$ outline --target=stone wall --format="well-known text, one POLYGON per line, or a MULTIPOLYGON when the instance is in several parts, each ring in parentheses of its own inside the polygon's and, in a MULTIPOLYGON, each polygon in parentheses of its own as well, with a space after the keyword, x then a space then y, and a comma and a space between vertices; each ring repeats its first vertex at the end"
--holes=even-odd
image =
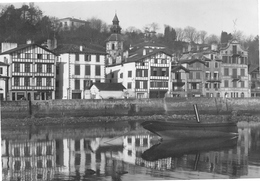
POLYGON ((260 114, 260 99, 255 98, 235 99, 211 98, 167 98, 163 99, 147 99, 125 100, 126 99, 118 100, 58 100, 36 101, 2 101, 2 118, 17 118, 34 117, 38 118, 43 117, 83 117, 106 116, 129 116, 133 115, 178 114, 194 114, 193 105, 197 104, 198 108, 200 114, 222 114, 229 113, 233 111, 236 111, 240 113, 260 114))

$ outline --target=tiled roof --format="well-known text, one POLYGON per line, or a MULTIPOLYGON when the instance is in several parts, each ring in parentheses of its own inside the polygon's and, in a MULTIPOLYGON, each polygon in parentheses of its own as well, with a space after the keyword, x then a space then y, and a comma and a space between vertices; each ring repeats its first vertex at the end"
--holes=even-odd
POLYGON ((93 83, 93 85, 91 87, 94 85, 100 90, 113 91, 124 91, 122 90, 127 89, 120 83, 93 83))
POLYGON ((202 63, 205 63, 206 60, 211 60, 209 59, 202 54, 204 53, 188 53, 190 54, 186 54, 182 55, 182 56, 179 61, 181 63, 186 63, 190 64, 195 62, 198 61, 202 63))
POLYGON ((110 35, 109 38, 106 39, 106 41, 124 41, 124 39, 122 35, 120 34, 114 33, 110 35))
POLYGON ((60 44, 54 51, 60 54, 65 53, 80 53, 97 54, 106 54, 106 52, 104 48, 102 51, 101 47, 97 47, 93 46, 90 48, 84 46, 82 50, 83 51, 80 51, 80 47, 79 45, 71 44, 60 44), (94 48, 96 49, 91 49, 94 48))
POLYGON ((117 15, 116 13, 113 19, 113 22, 119 22, 117 15))
POLYGON ((7 54, 11 54, 19 51, 28 47, 33 46, 37 46, 45 50, 46 51, 47 51, 54 54, 55 55, 59 55, 53 51, 50 50, 40 45, 36 44, 22 44, 24 45, 20 45, 16 48, 6 51, 1 53, 0 55, 7 54))
POLYGON ((172 56, 172 55, 171 51, 170 53, 169 50, 165 49, 155 49, 151 52, 149 52, 145 55, 143 55, 143 49, 139 49, 136 53, 137 54, 134 54, 130 57, 126 59, 126 62, 136 62, 140 60, 148 57, 155 54, 160 52, 163 53, 168 54, 166 55, 172 56))

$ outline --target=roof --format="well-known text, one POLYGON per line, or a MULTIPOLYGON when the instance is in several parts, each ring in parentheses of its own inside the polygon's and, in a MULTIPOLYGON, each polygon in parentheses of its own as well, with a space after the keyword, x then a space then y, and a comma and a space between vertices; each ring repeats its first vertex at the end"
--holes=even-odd
POLYGON ((131 48, 141 48, 147 46, 151 47, 155 47, 166 48, 167 46, 162 44, 151 41, 146 41, 144 42, 139 43, 131 46, 133 47, 131 48))
POLYGON ((117 15, 116 13, 115 15, 112 22, 119 22, 117 15))
POLYGON ((86 23, 86 21, 74 18, 68 17, 66 18, 59 19, 56 21, 66 20, 67 19, 74 22, 79 22, 86 23))
POLYGON ((123 91, 125 89, 127 89, 120 83, 93 83, 91 87, 94 85, 100 90, 109 91, 120 91, 118 90, 123 91))
POLYGON ((185 72, 189 72, 189 70, 183 66, 182 65, 178 65, 176 66, 172 66, 172 68, 171 72, 174 72, 172 73, 176 72, 181 69, 185 71, 185 72))
POLYGON ((206 60, 211 60, 209 59, 202 54, 204 53, 190 53, 188 54, 183 54, 179 61, 181 63, 186 63, 190 64, 195 62, 197 61, 203 63, 205 63, 206 60))
POLYGON ((20 45, 16 48, 11 49, 7 51, 0 53, 0 55, 9 54, 11 54, 19 51, 31 46, 37 46, 45 50, 46 51, 47 51, 57 56, 59 55, 53 51, 50 50, 40 45, 36 44, 32 43, 34 44, 26 44, 20 45))
POLYGON ((145 55, 143 55, 143 49, 139 49, 136 53, 137 54, 134 54, 130 57, 126 59, 126 62, 136 62, 143 59, 151 56, 157 53, 164 53, 170 56, 172 56, 172 54, 169 50, 165 49, 155 49, 151 52, 149 52, 145 55))
POLYGON ((259 65, 250 65, 249 68, 249 72, 248 70, 249 74, 250 74, 255 71, 259 71, 259 65))
POLYGON ((241 49, 244 51, 248 51, 241 45, 243 44, 240 44, 237 39, 231 39, 227 44, 223 43, 225 44, 222 44, 220 50, 224 50, 228 48, 230 45, 231 44, 235 41, 237 41, 238 43, 235 44, 239 44, 241 49))
POLYGON ((114 33, 110 35, 106 40, 107 41, 124 41, 124 39, 122 35, 120 34, 114 33))
POLYGON ((79 53, 96 54, 104 54, 105 56, 106 52, 104 48, 102 51, 101 47, 92 46, 88 46, 92 48, 89 48, 85 46, 84 45, 82 51, 80 51, 80 47, 79 45, 71 44, 60 44, 54 51, 60 54, 65 53, 79 53))
POLYGON ((0 62, 0 66, 7 66, 9 65, 3 62, 0 62))

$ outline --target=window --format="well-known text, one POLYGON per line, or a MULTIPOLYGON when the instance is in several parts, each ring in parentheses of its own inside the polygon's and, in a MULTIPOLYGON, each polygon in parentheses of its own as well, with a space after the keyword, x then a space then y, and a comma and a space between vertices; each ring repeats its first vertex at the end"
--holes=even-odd
POLYGON ((59 75, 59 67, 57 65, 56 70, 56 74, 59 75))
POLYGON ((52 168, 52 160, 47 160, 47 168, 52 168))
POLYGON ((91 55, 85 54, 85 61, 91 61, 91 55))
POLYGON ((36 80, 37 81, 36 84, 38 86, 42 86, 42 78, 37 77, 36 80))
POLYGON ((205 88, 208 89, 209 87, 209 83, 205 83, 205 88))
POLYGON ((98 55, 96 55, 96 62, 100 62, 100 56, 98 55))
POLYGON ((128 77, 132 77, 132 71, 128 71, 128 77))
POLYGON ((20 170, 21 168, 21 161, 15 161, 14 168, 14 170, 20 170))
POLYGON ((100 76, 101 74, 101 66, 100 65, 96 65, 95 68, 95 72, 96 76, 100 76))
POLYGON ((132 83, 130 82, 127 83, 127 88, 130 89, 132 88, 132 83))
POLYGON ((40 145, 36 147, 36 155, 38 156, 42 156, 42 145, 41 147, 40 145))
POLYGON ((50 54, 47 54, 47 55, 46 59, 50 59, 50 54))
POLYGON ((14 63, 14 72, 20 72, 20 64, 18 63, 14 63))
MULTIPOLYGON (((209 62, 205 62, 205 67, 209 67, 209 62)), ((200 67, 198 62, 197 65, 198 69, 200 67)))
POLYGON ((91 75, 91 72, 90 65, 86 65, 85 68, 85 75, 91 75))
POLYGON ((47 77, 46 80, 46 86, 52 86, 51 82, 51 78, 49 77, 47 77))
POLYGON ((132 139, 133 138, 129 137, 127 139, 128 144, 131 144, 132 143, 132 139))
POLYGON ((24 155, 25 157, 29 157, 30 155, 30 147, 29 146, 25 146, 24 149, 24 155))
POLYGON ((211 55, 211 59, 212 61, 214 57, 212 53, 211 55))
POLYGON ((79 54, 77 52, 75 55, 75 61, 79 61, 79 54))
POLYGON ((245 69, 241 69, 241 76, 245 76, 245 69))
POLYGON ((243 81, 241 81, 241 88, 244 88, 245 86, 245 82, 243 81))
POLYGON ((241 98, 244 98, 244 93, 242 91, 241 96, 241 98))
POLYGON ((218 68, 218 62, 215 62, 215 68, 218 68))
POLYGON ((80 75, 80 65, 75 65, 75 75, 80 75))
POLYGON ((154 59, 154 63, 157 64, 158 63, 158 59, 154 59))
POLYGON ((112 50, 116 49, 115 48, 115 45, 113 43, 112 45, 112 50))
POLYGON ((123 73, 120 73, 120 78, 123 78, 123 73))
POLYGON ((47 64, 47 73, 52 73, 52 65, 51 64, 47 64))
POLYGON ((228 63, 228 57, 227 56, 223 56, 222 59, 223 59, 223 63, 228 63))
POLYGON ((37 160, 37 168, 42 168, 43 167, 42 160, 37 160))
POLYGON ((42 73, 42 64, 37 64, 37 71, 38 73, 42 73))
POLYGON ((237 63, 236 58, 237 57, 232 57, 232 64, 236 64, 237 63))
POLYGON ((25 57, 26 59, 30 59, 31 58, 31 54, 29 53, 25 53, 25 57))
POLYGON ((195 83, 191 83, 191 89, 197 89, 197 84, 195 83))
POLYGON ((20 148, 19 147, 15 147, 14 150, 14 157, 19 157, 20 155, 20 148))
POLYGON ((167 69, 166 68, 162 68, 162 72, 161 75, 163 76, 167 76, 167 69))
POLYGON ((79 90, 80 88, 80 80, 75 80, 75 90, 79 90))
POLYGON ((37 54, 37 59, 42 59, 43 55, 41 54, 37 54))
POLYGON ((46 155, 51 155, 52 153, 52 145, 48 145, 46 148, 46 155))
POLYGON ((20 85, 20 81, 19 77, 14 77, 14 86, 19 86, 20 85))
POLYGON ((225 88, 229 87, 229 81, 227 80, 224 81, 224 86, 225 88))
POLYGON ((196 72, 196 79, 200 79, 200 72, 196 72))
POLYGON ((25 65, 25 72, 28 73, 30 72, 30 65, 31 64, 27 63, 25 65))
POLYGON ((189 75, 189 79, 193 79, 193 72, 190 72, 189 75))
POLYGON ((30 86, 30 77, 25 77, 24 80, 24 85, 26 86, 30 86))
POLYGON ((3 69, 4 68, 0 67, 0 74, 3 74, 3 69))
POLYGON ((30 161, 25 161, 25 169, 30 169, 31 167, 30 161))
POLYGON ((224 68, 224 76, 229 76, 229 69, 228 68, 224 68))
POLYGON ((76 155, 75 153, 75 164, 73 164, 77 166, 80 165, 81 158, 81 154, 77 153, 76 155))
POLYGON ((21 58, 21 53, 17 53, 17 58, 21 58))

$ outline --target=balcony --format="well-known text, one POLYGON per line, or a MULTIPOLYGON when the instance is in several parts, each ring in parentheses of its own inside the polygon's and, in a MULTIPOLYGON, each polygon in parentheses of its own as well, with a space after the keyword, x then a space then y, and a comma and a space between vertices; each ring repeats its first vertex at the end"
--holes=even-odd
POLYGON ((237 75, 233 75, 230 77, 234 80, 231 81, 236 81, 241 80, 241 76, 237 75))
POLYGON ((243 56, 241 51, 231 51, 232 56, 235 57, 242 57, 243 56))
POLYGON ((175 88, 177 89, 173 89, 172 92, 184 92, 186 90, 182 88, 175 88))
POLYGON ((220 78, 218 77, 207 77, 205 78, 207 82, 221 82, 220 78))

